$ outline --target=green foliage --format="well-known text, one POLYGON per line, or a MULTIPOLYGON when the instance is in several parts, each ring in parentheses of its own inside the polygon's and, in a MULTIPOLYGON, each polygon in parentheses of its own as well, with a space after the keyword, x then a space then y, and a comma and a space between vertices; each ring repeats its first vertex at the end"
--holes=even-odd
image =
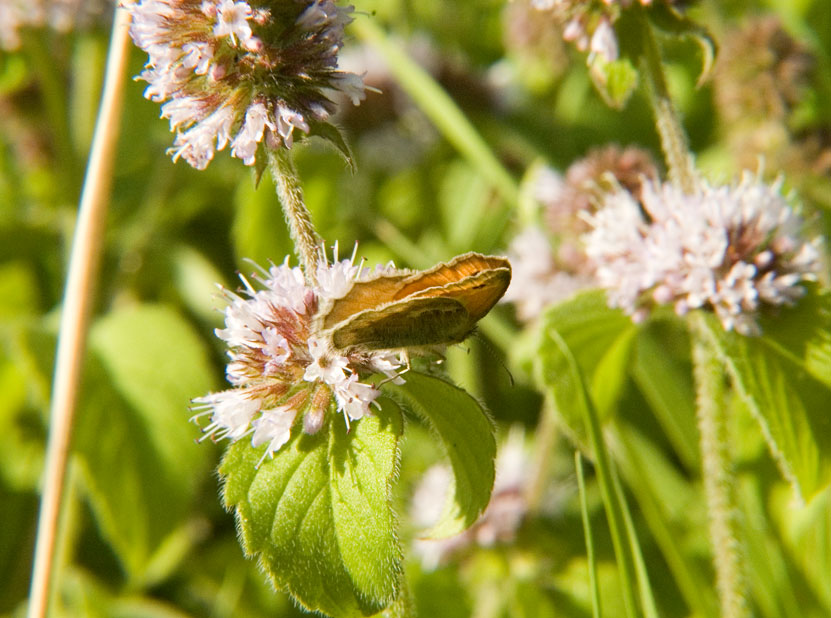
POLYGON ((555 397, 557 392, 568 390, 573 397, 565 405, 578 414, 585 427, 586 438, 593 456, 619 569, 626 616, 657 616, 657 611, 639 543, 627 504, 607 450, 598 413, 587 387, 579 364, 562 335, 557 329, 556 319, 547 323, 542 338, 542 344, 538 357, 546 369, 540 372, 545 385, 555 397), (556 381, 551 379, 551 367, 558 367, 556 381))
POLYGON ((831 483, 831 417, 827 414, 831 398, 831 341, 829 337, 831 318, 828 295, 816 296, 811 295, 795 309, 783 313, 771 335, 754 338, 727 335, 716 323, 710 325, 710 334, 719 347, 724 361, 745 403, 756 418, 784 477, 788 480, 799 497, 808 500, 831 483))
POLYGON ((624 386, 633 342, 637 329, 626 315, 607 306, 604 292, 594 291, 576 295, 572 300, 552 308, 543 318, 541 325, 542 336, 538 341, 535 370, 538 380, 549 387, 559 412, 568 429, 582 443, 586 438, 580 382, 575 382, 566 357, 556 352, 546 334, 553 331, 564 341, 586 375, 592 398, 602 419, 611 414, 624 386))
POLYGON ((619 109, 625 106, 634 92, 638 84, 639 78, 638 72, 627 57, 609 62, 598 56, 592 62, 590 73, 596 88, 607 104, 611 107, 619 109))
MULTIPOLYGON (((142 98, 143 83, 127 80, 118 153, 68 473, 54 612, 55 616, 297 618, 309 608, 330 615, 406 615, 411 604, 420 616, 618 616, 717 617, 718 609, 701 469, 689 327, 686 318, 658 312, 637 326, 596 291, 585 291, 548 308, 535 324, 522 324, 502 305, 480 322, 477 336, 448 351, 445 363, 426 375, 417 353, 403 384, 383 383, 379 408, 347 429, 337 413, 312 437, 300 431, 270 459, 244 439, 212 445, 190 421, 189 400, 222 387, 226 351, 212 330, 223 326, 217 282, 235 291, 242 275, 294 254, 270 178, 220 151, 203 173, 165 155, 173 139, 156 103, 142 98), (424 534, 413 498, 426 471, 447 463, 453 482, 438 524, 424 534), (504 487, 494 463, 501 437, 521 424, 529 451, 519 465, 522 487, 504 487), (495 535, 494 514, 516 497, 524 499, 521 521, 495 535), (431 565, 417 550, 425 535, 453 547, 431 565), (580 452, 579 493, 573 459, 580 452)), ((561 173, 595 146, 638 144, 659 157, 661 148, 643 85, 641 16, 655 29, 671 97, 685 123, 699 170, 718 182, 764 157, 766 179, 783 173, 787 188, 800 196, 810 228, 827 237, 831 231, 827 136, 831 130, 831 15, 825 0, 629 4, 614 24, 621 58, 609 64, 563 41, 558 25, 530 9, 530 0, 358 0, 343 52, 362 51, 347 63, 376 87, 359 106, 342 105, 333 125, 315 123, 291 150, 320 236, 374 265, 393 258, 399 267, 425 268, 465 251, 501 253, 524 224, 549 225, 558 212, 541 205, 528 169, 547 164, 561 173), (723 57, 739 26, 765 15, 777 16, 798 47, 780 46, 766 56, 723 57), (746 98, 765 103, 764 113, 728 120, 726 106, 746 98), (742 81, 767 62, 777 69, 770 93, 742 81)), ((0 616, 25 612, 42 476, 56 338, 76 211, 110 36, 108 24, 93 21, 71 32, 26 27, 20 49, 0 52, 0 526, 0 616)), ((707 332, 724 367, 740 543, 751 612, 765 618, 824 618, 831 615, 831 306, 825 272, 801 300, 761 318, 758 338, 727 333, 713 320, 707 332)), ((130 75, 138 75, 146 58, 132 49, 130 75)), ((616 12, 615 3, 582 4, 616 12)))
POLYGON ((128 578, 137 582, 153 581, 169 574, 154 572, 154 560, 164 549, 164 544, 184 521, 208 465, 208 452, 195 444, 191 428, 181 422, 181 413, 194 393, 211 389, 212 381, 204 345, 191 328, 175 311, 163 306, 137 306, 114 312, 97 322, 90 333, 90 347, 94 360, 88 372, 83 401, 74 441, 93 509, 103 533, 115 551, 128 578))
POLYGON ((712 35, 706 27, 683 14, 667 4, 656 4, 649 12, 649 19, 666 35, 679 38, 689 38, 698 46, 700 53, 700 68, 698 80, 698 85, 705 83, 710 77, 713 69, 717 52, 717 45, 712 35))
POLYGON ((478 402, 463 390, 439 378, 412 372, 406 374, 406 381, 403 385, 387 384, 383 389, 428 424, 441 442, 452 465, 453 474, 452 495, 449 495, 440 519, 425 536, 429 538, 440 538, 459 533, 471 525, 487 506, 494 480, 494 459, 496 451, 492 422, 478 402))
POLYGON ((314 436, 298 433, 271 458, 264 458, 264 448, 253 448, 249 441, 240 441, 229 448, 220 467, 225 507, 235 511, 245 552, 255 557, 277 587, 286 589, 304 607, 337 616, 369 615, 381 610, 394 600, 400 585, 401 559, 390 498, 391 486, 397 473, 398 441, 403 427, 400 412, 394 403, 386 401, 378 413, 355 423, 349 433, 332 408, 327 425, 314 436))

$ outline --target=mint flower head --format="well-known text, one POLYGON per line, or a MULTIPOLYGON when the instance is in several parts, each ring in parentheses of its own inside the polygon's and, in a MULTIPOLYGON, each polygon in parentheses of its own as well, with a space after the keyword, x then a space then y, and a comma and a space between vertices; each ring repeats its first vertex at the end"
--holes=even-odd
POLYGON ((371 413, 370 407, 381 391, 362 379, 373 373, 383 373, 396 382, 404 364, 399 353, 388 350, 334 350, 323 334, 315 331, 316 319, 332 300, 343 297, 355 283, 392 268, 371 270, 357 265, 351 259, 318 266, 315 288, 307 285, 300 268, 284 264, 260 271, 249 278, 241 277, 245 290, 239 294, 226 290, 225 328, 215 332, 229 346, 226 375, 233 388, 195 399, 196 418, 209 414, 210 422, 204 429, 207 438, 236 440, 250 436, 254 447, 267 444, 265 455, 271 455, 287 442, 296 423, 300 423, 307 434, 314 434, 323 427, 327 411, 336 410, 342 413, 347 424, 371 413))
POLYGON ((817 280, 821 260, 820 239, 803 240, 803 223, 781 194, 781 181, 771 185, 764 184, 753 174, 746 172, 737 185, 716 187, 699 180, 694 192, 686 193, 672 183, 645 182, 638 200, 632 193, 622 190, 609 194, 598 212, 588 218, 594 229, 585 236, 586 252, 595 264, 597 282, 607 289, 610 305, 621 308, 637 320, 645 318, 653 306, 669 303, 680 316, 697 307, 712 310, 725 328, 747 335, 758 334, 757 316, 766 308, 793 304, 805 291, 803 282, 817 280))
POLYGON ((215 152, 230 146, 232 156, 242 159, 246 165, 254 165, 261 142, 268 148, 290 148, 298 135, 318 132, 336 110, 335 99, 344 95, 357 105, 365 96, 361 76, 338 70, 338 53, 342 45, 345 27, 351 20, 352 7, 339 7, 331 0, 142 0, 127 5, 132 15, 131 35, 136 45, 148 53, 149 59, 139 78, 149 83, 144 96, 162 104, 162 117, 167 118, 177 138, 169 152, 175 161, 181 157, 198 170, 207 167, 215 152))
POLYGON ((542 208, 545 226, 533 225, 526 227, 512 240, 507 253, 513 267, 512 280, 503 300, 514 303, 520 321, 530 321, 538 317, 544 309, 568 298, 578 291, 595 285, 593 266, 586 254, 583 237, 590 229, 587 219, 609 191, 626 190, 638 199, 644 181, 658 177, 658 170, 648 151, 632 146, 624 148, 614 145, 592 149, 586 156, 573 162, 562 177, 551 168, 541 167, 531 178, 532 195, 542 208))

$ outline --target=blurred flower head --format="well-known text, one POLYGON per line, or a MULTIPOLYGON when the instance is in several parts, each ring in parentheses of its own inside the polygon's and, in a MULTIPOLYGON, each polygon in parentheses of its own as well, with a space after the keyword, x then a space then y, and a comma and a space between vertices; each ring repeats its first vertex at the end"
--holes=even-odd
POLYGON ((792 303, 804 293, 803 282, 815 279, 820 267, 819 238, 809 241, 802 240, 802 222, 781 194, 781 180, 771 186, 763 183, 753 174, 746 172, 738 184, 731 186, 712 186, 700 180, 694 193, 687 194, 671 183, 646 182, 643 186, 640 200, 624 189, 608 194, 601 209, 588 218, 594 229, 585 237, 587 255, 595 262, 597 282, 608 290, 610 305, 621 308, 637 320, 643 319, 654 305, 670 304, 681 316, 691 309, 704 308, 713 311, 726 329, 745 334, 758 334, 757 316, 764 308, 792 303))
POLYGON ((328 412, 336 410, 343 414, 347 424, 370 413, 370 406, 380 393, 376 387, 361 380, 370 374, 380 372, 395 380, 404 365, 399 354, 388 350, 374 351, 352 350, 337 353, 314 328, 315 316, 326 301, 343 297, 355 282, 390 268, 371 270, 354 264, 352 259, 319 265, 317 272, 318 285, 313 288, 306 284, 301 269, 284 264, 259 271, 249 279, 241 277, 245 290, 240 294, 224 290, 228 305, 225 311, 225 328, 216 330, 216 335, 227 343, 229 360, 225 375, 234 388, 195 399, 196 418, 209 414, 210 422, 204 429, 207 438, 236 440, 251 435, 253 447, 267 444, 266 455, 274 454, 289 438, 296 421, 300 422, 306 434, 314 434, 323 426, 328 412))
POLYGON ((788 114, 803 98, 815 60, 806 46, 789 35, 778 18, 774 16, 763 16, 750 19, 746 24, 727 33, 720 51, 714 73, 714 83, 717 107, 722 118, 728 124, 773 119, 785 120, 788 114))
POLYGON ((181 157, 197 169, 205 169, 216 151, 230 144, 232 155, 252 166, 261 142, 268 148, 291 147, 297 134, 315 133, 315 127, 327 122, 336 107, 334 99, 339 93, 357 104, 364 98, 364 83, 359 75, 338 70, 338 53, 342 45, 345 27, 351 20, 352 7, 339 7, 331 0, 143 0, 127 5, 133 16, 131 35, 135 43, 150 56, 140 78, 149 83, 144 96, 162 104, 162 116, 168 119, 176 137, 171 153, 174 160, 181 157))
POLYGON ((555 79, 563 73, 568 63, 566 48, 567 43, 563 40, 558 21, 552 12, 539 11, 535 0, 514 0, 506 5, 503 15, 504 27, 503 39, 506 49, 517 56, 517 63, 521 69, 530 64, 532 68, 540 68, 544 70, 546 79, 555 79))
POLYGON ((517 316, 520 320, 526 322, 537 318, 546 308, 564 300, 580 290, 592 285, 591 276, 566 271, 559 268, 553 252, 550 239, 540 227, 530 226, 523 230, 511 241, 507 253, 512 266, 512 278, 511 283, 503 298, 503 302, 509 302, 515 304, 517 316))
POLYGON ((805 41, 794 38, 775 15, 750 17, 741 27, 734 27, 725 33, 713 75, 714 95, 720 126, 730 151, 739 167, 752 167, 763 156, 768 168, 783 171, 794 185, 809 191, 811 185, 826 178, 831 170, 831 126, 823 115, 810 111, 814 97, 811 88, 817 88, 817 57, 805 41))
POLYGON ((552 15, 562 30, 563 39, 574 44, 579 51, 588 51, 590 65, 593 58, 598 56, 606 62, 612 62, 618 59, 619 49, 613 25, 620 15, 620 11, 637 2, 644 6, 652 4, 651 0, 531 0, 532 6, 539 11, 547 12, 552 15))
POLYGON ((541 168, 532 178, 534 199, 542 206, 546 229, 534 226, 527 227, 514 238, 509 246, 508 255, 513 267, 512 282, 504 298, 505 302, 514 302, 519 320, 528 321, 534 319, 547 307, 564 300, 576 292, 595 284, 593 266, 587 257, 582 236, 591 229, 586 219, 610 191, 625 190, 639 198, 643 181, 657 178, 658 170, 648 151, 635 147, 622 148, 614 145, 591 150, 585 157, 574 162, 567 170, 564 178, 551 168, 541 168))

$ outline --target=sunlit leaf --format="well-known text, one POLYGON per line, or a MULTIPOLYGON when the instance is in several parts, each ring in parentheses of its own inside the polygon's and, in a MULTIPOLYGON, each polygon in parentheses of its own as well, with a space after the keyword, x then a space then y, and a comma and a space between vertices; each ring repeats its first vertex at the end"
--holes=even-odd
MULTIPOLYGON (((813 370, 821 361, 810 361, 799 356, 801 350, 784 348, 775 336, 746 337, 725 332, 714 319, 708 321, 708 331, 745 403, 759 422, 769 447, 783 474, 799 496, 808 499, 831 482, 831 416, 828 412, 831 399, 831 387, 813 375, 813 370)), ((806 320, 804 324, 819 324, 828 317, 820 314, 808 315, 798 312, 799 317, 806 320)), ((818 343, 819 351, 814 358, 826 358, 822 343, 818 343)), ((783 322, 782 333, 787 331, 787 325, 783 322)), ((802 352, 814 348, 805 345, 802 352)))
POLYGON ((607 104, 612 108, 619 109, 624 107, 636 89, 639 81, 639 72, 628 58, 622 58, 609 62, 598 55, 590 64, 590 74, 595 86, 607 104))
POLYGON ((356 162, 349 144, 341 130, 330 122, 320 122, 313 119, 309 118, 310 135, 318 136, 332 144, 342 157, 352 173, 356 172, 356 162))
POLYGON ((389 606, 398 592, 401 559, 394 528, 395 523, 390 502, 390 486, 396 475, 398 440, 402 429, 400 412, 392 402, 386 401, 381 410, 354 423, 348 434, 340 416, 330 409, 330 422, 313 437, 299 431, 271 458, 263 458, 264 448, 253 448, 248 440, 240 440, 228 449, 219 470, 224 480, 223 493, 225 507, 235 511, 245 552, 255 557, 276 586, 286 589, 305 608, 339 617, 369 615, 389 606))
POLYGON ((489 502, 494 480, 494 464, 496 449, 493 424, 479 403, 465 391, 439 378, 413 372, 408 372, 403 385, 387 384, 382 389, 406 408, 427 422, 445 448, 453 471, 453 490, 446 503, 441 518, 424 536, 434 538, 450 536, 465 529, 475 522, 489 502))
POLYGON ((699 466, 698 431, 696 423, 691 367, 688 357, 679 355, 679 348, 688 349, 689 343, 685 332, 677 324, 657 321, 641 329, 636 340, 631 373, 641 392, 648 402, 661 426, 678 454, 690 470, 697 470, 699 466))
POLYGON ((693 40, 698 46, 701 56, 701 69, 699 73, 698 84, 702 84, 710 77, 717 52, 717 45, 714 38, 706 27, 682 14, 666 3, 655 3, 650 9, 648 14, 652 23, 665 33, 679 37, 687 37, 693 40))

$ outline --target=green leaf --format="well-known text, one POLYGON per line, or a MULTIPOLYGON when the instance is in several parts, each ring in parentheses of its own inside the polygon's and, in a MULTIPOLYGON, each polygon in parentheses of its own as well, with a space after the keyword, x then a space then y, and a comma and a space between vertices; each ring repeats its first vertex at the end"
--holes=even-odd
POLYGON ((445 447, 453 472, 453 494, 449 496, 439 522, 424 535, 431 538, 440 538, 454 535, 473 524, 489 502, 494 480, 494 464, 496 449, 493 424, 479 403, 465 391, 439 378, 409 371, 405 376, 406 384, 398 385, 388 383, 381 388, 406 408, 427 422, 445 447))
POLYGON ((664 33, 680 37, 687 37, 692 39, 699 47, 701 54, 701 68, 698 81, 699 86, 708 79, 713 68, 717 50, 717 46, 715 40, 707 28, 680 13, 670 6, 663 3, 656 3, 650 7, 648 14, 651 22, 664 33))
POLYGON ((622 109, 626 104, 637 87, 639 79, 639 72, 628 58, 623 58, 610 62, 598 55, 593 60, 590 65, 590 74, 595 86, 607 105, 615 109, 622 109))
POLYGON ((617 310, 609 309, 603 291, 592 291, 580 294, 546 312, 541 323, 542 334, 536 360, 537 378, 553 395, 559 413, 574 437, 584 443, 585 431, 582 414, 581 393, 569 373, 566 360, 551 335, 555 333, 565 341, 591 386, 590 391, 602 420, 609 415, 617 402, 626 379, 634 336, 638 330, 629 317, 617 310))
POLYGON ((341 155, 348 166, 351 172, 355 173, 357 170, 355 159, 350 147, 343 133, 340 129, 329 122, 323 122, 308 118, 310 130, 309 135, 317 136, 332 144, 341 155))
POLYGON ((759 322, 764 334, 763 340, 779 354, 790 359, 817 380, 831 388, 831 293, 823 292, 810 288, 805 296, 799 300, 795 306, 783 309, 779 315, 767 317, 759 322))
POLYGON ((366 598, 376 600, 379 606, 386 606, 394 599, 400 578, 402 557, 395 533, 396 524, 390 501, 391 484, 397 476, 398 440, 402 432, 402 417, 394 402, 387 400, 381 404, 390 410, 387 414, 364 418, 348 433, 337 427, 331 432, 330 449, 331 462, 332 510, 336 536, 345 566, 358 590, 366 598))
MULTIPOLYGON (((715 344, 744 402, 760 424, 763 433, 783 475, 800 497, 807 500, 831 482, 831 417, 828 413, 831 391, 827 382, 829 374, 821 372, 828 355, 826 331, 822 333, 822 324, 827 321, 829 315, 804 309, 783 315, 780 334, 746 337, 724 331, 714 318, 707 319, 707 332, 715 344), (806 338, 801 349, 784 345, 793 326, 787 321, 798 317, 808 332, 819 326, 816 336, 806 338)), ((772 329, 775 324, 768 324, 767 328, 772 329)))
POLYGON ((136 306, 114 312, 95 323, 90 334, 91 361, 89 365, 76 427, 75 446, 79 454, 92 507, 103 533, 115 550, 129 575, 135 579, 145 578, 154 554, 182 522, 192 499, 207 470, 209 450, 195 443, 196 430, 188 421, 188 405, 191 398, 211 390, 212 372, 205 348, 188 323, 173 310, 163 306, 136 306))
POLYGON ((639 544, 623 493, 619 485, 609 452, 606 446, 599 415, 589 393, 581 370, 566 341, 555 330, 547 330, 548 354, 559 354, 561 361, 562 381, 550 386, 556 399, 556 388, 567 385, 574 392, 574 409, 585 424, 585 433, 595 467, 617 562, 626 614, 631 617, 657 615, 639 544))
POLYGON ((699 469, 698 431, 696 423, 691 367, 688 356, 689 342, 686 333, 673 321, 652 321, 639 331, 635 344, 631 373, 641 392, 650 405, 657 419, 676 452, 690 471, 699 469), (680 350, 682 346, 684 350, 683 356, 680 350))
POLYGON ((219 299, 217 284, 224 284, 222 273, 199 251, 184 244, 176 247, 171 256, 173 282, 182 301, 199 319, 211 325, 221 327, 223 320, 223 312, 217 311, 218 307, 224 307, 225 301, 219 299))
POLYGON ((348 435, 339 414, 330 409, 330 422, 316 435, 310 436, 299 432, 270 459, 261 462, 265 448, 253 448, 248 440, 238 441, 229 448, 220 467, 225 507, 235 511, 245 553, 258 557, 260 564, 276 586, 286 589, 304 608, 336 616, 370 615, 389 605, 397 593, 401 572, 401 558, 390 501, 390 487, 397 474, 398 441, 402 428, 400 410, 388 399, 377 413, 355 422, 348 435))

